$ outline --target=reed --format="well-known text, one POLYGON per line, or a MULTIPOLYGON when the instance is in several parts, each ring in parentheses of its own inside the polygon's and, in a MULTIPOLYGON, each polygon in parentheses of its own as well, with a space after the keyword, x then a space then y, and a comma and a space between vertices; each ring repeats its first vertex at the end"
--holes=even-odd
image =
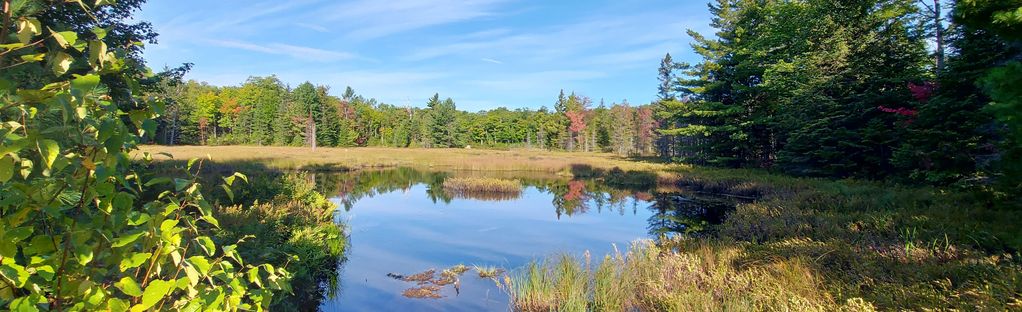
POLYGON ((678 252, 663 249, 648 241, 636 242, 626 253, 608 255, 594 268, 590 267, 587 260, 566 256, 559 257, 552 261, 534 262, 504 279, 503 289, 508 290, 514 311, 815 311, 868 310, 872 307, 859 300, 838 304, 821 285, 821 279, 799 258, 777 259, 746 267, 736 267, 732 263, 743 256, 739 249, 720 245, 704 244, 693 246, 691 250, 678 252))
POLYGON ((443 185, 444 191, 453 196, 458 196, 476 198, 482 197, 486 199, 485 195, 502 196, 518 197, 521 193, 523 189, 521 182, 518 180, 513 180, 490 178, 449 178, 444 181, 443 185))

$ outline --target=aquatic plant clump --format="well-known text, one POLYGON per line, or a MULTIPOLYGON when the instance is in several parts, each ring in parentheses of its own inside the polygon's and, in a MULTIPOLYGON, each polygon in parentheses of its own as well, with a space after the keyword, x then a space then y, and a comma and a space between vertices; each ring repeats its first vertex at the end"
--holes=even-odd
POLYGON ((402 292, 402 295, 408 298, 419 299, 438 299, 444 296, 438 293, 445 287, 452 284, 456 293, 460 293, 460 276, 471 269, 463 264, 459 264, 450 268, 442 270, 438 275, 436 269, 431 269, 418 273, 410 275, 405 275, 393 273, 388 273, 387 276, 391 278, 416 284, 416 287, 409 288, 402 292))
POLYGON ((512 180, 492 178, 449 178, 443 182, 444 191, 449 195, 453 197, 457 197, 490 200, 503 200, 514 199, 520 197, 523 190, 522 183, 518 180, 512 180))

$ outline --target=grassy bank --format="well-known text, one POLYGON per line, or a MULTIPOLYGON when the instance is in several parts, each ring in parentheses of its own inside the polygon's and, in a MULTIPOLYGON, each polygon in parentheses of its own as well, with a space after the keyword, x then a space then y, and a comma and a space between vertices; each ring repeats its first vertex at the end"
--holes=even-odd
MULTIPOLYGON (((338 264, 343 259, 347 241, 342 225, 336 224, 333 215, 337 207, 316 190, 314 176, 304 172, 286 172, 268 168, 257 163, 251 163, 236 168, 230 165, 212 164, 203 161, 194 167, 202 173, 197 177, 206 188, 201 192, 212 203, 213 213, 219 221, 219 227, 213 230, 213 239, 219 243, 231 243, 238 242, 237 253, 248 262, 269 264, 273 267, 285 268, 292 273, 289 283, 289 292, 273 297, 272 311, 307 311, 311 307, 317 307, 326 296, 335 292, 338 286, 337 274, 338 264), (244 173, 245 179, 236 177, 230 195, 223 189, 215 186, 223 184, 222 171, 244 173)), ((156 163, 150 172, 177 172, 186 166, 185 161, 175 160, 156 163)))
POLYGON ((991 311, 1022 310, 1022 268, 1019 251, 1022 246, 1022 213, 979 194, 869 182, 805 179, 767 174, 759 171, 688 168, 668 173, 680 187, 699 192, 709 192, 757 199, 738 206, 711 237, 661 240, 655 245, 640 245, 621 255, 610 255, 609 260, 594 268, 589 260, 570 257, 548 259, 512 273, 505 283, 517 310, 528 311, 604 309, 656 311, 667 310, 733 311, 786 310, 976 310, 991 311))
POLYGON ((532 171, 559 172, 571 170, 572 166, 581 164, 604 169, 617 167, 627 170, 655 171, 670 167, 659 163, 633 161, 617 155, 604 153, 574 153, 537 150, 513 150, 509 151, 468 149, 366 148, 317 148, 254 146, 141 146, 141 152, 151 152, 158 160, 167 158, 156 153, 170 153, 177 159, 204 158, 210 155, 215 163, 256 163, 278 169, 342 170, 389 167, 406 167, 422 169, 509 171, 532 171))

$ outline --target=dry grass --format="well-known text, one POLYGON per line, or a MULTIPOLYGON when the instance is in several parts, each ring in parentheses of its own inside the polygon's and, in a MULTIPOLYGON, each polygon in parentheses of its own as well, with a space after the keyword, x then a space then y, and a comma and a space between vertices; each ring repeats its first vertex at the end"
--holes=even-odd
POLYGON ((527 149, 505 151, 472 149, 437 149, 364 147, 360 148, 318 148, 314 151, 309 148, 296 147, 246 146, 150 146, 141 146, 140 151, 152 153, 156 159, 167 159, 157 153, 169 153, 176 159, 205 158, 209 156, 213 161, 222 163, 255 161, 279 169, 354 169, 388 167, 399 167, 498 171, 525 171, 570 172, 572 166, 582 164, 603 169, 618 167, 625 170, 638 170, 653 171, 676 167, 657 163, 633 161, 614 154, 597 153, 558 152, 527 149))
POLYGON ((448 178, 444 183, 444 190, 453 195, 468 194, 483 194, 487 193, 500 194, 506 194, 515 197, 521 194, 521 181, 490 178, 448 178))
POLYGON ((666 250, 646 240, 635 244, 628 252, 609 255, 594 267, 588 257, 581 259, 563 256, 557 260, 531 264, 522 270, 505 277, 503 286, 512 297, 513 309, 517 311, 867 311, 874 310, 872 305, 860 299, 852 299, 838 303, 822 286, 822 278, 806 264, 808 260, 797 257, 766 259, 758 263, 739 267, 732 263, 747 256, 741 248, 719 244, 693 243, 679 251, 666 250))

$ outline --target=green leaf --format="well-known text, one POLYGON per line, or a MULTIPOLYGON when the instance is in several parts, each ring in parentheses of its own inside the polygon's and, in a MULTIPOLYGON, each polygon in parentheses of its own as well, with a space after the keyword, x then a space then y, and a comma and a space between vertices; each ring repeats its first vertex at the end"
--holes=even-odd
POLYGON ((17 49, 25 46, 25 44, 24 43, 16 42, 17 43, 4 44, 0 44, 0 49, 9 50, 17 49))
POLYGON ((76 32, 71 31, 63 31, 54 33, 54 38, 57 43, 63 48, 67 48, 71 44, 75 43, 78 37, 76 32))
POLYGON ((130 306, 130 302, 126 300, 118 298, 110 298, 107 302, 107 310, 111 312, 123 312, 128 310, 130 306))
POLYGON ((191 183, 191 182, 192 181, 184 179, 176 178, 173 181, 175 186, 175 190, 179 192, 183 190, 188 187, 191 183))
POLYGON ((128 225, 135 226, 142 224, 150 220, 150 215, 145 213, 140 213, 132 210, 128 217, 128 225))
POLYGON ((210 270, 211 266, 209 262, 206 258, 199 256, 194 256, 187 259, 187 262, 193 266, 197 269, 201 276, 206 276, 210 270))
POLYGON ((0 160, 0 183, 8 182, 13 176, 15 163, 14 159, 7 155, 4 155, 0 160))
POLYGON ((60 146, 56 141, 48 139, 44 139, 39 142, 40 151, 40 155, 43 157, 45 168, 50 169, 53 163, 59 155, 60 151, 60 146))
POLYGON ((96 36, 98 41, 104 39, 107 33, 107 30, 103 28, 97 27, 96 27, 92 29, 92 31, 96 36))
POLYGON ((135 280, 129 276, 125 276, 113 285, 126 294, 133 297, 138 297, 143 295, 142 290, 135 280))
POLYGON ((230 187, 227 185, 221 185, 221 188, 224 190, 228 197, 230 202, 234 202, 234 194, 230 187))
POLYGON ((261 279, 259 275, 259 268, 258 266, 256 267, 252 267, 252 268, 248 270, 247 275, 249 282, 255 284, 261 288, 262 286, 263 288, 261 279))
POLYGON ((196 238, 196 240, 207 255, 212 256, 216 253, 215 245, 212 239, 206 236, 200 236, 196 238))
POLYGON ((4 262, 0 267, 0 277, 2 277, 12 284, 18 288, 24 287, 25 283, 29 280, 30 274, 21 266, 16 264, 12 261, 8 263, 4 262))
POLYGON ((65 74, 70 68, 70 66, 73 62, 73 58, 66 53, 62 52, 57 52, 51 59, 52 64, 51 67, 52 71, 58 76, 65 74))
POLYGON ((17 22, 18 30, 17 36, 20 42, 26 44, 30 43, 32 37, 41 33, 41 23, 37 19, 33 18, 25 18, 21 19, 17 22))
POLYGON ((29 54, 21 55, 20 58, 23 62, 30 62, 28 63, 40 62, 44 60, 46 55, 45 53, 37 53, 35 54, 29 54))
MULTIPOLYGON (((75 75, 74 79, 71 80, 71 87, 74 92, 80 92, 83 94, 87 94, 91 92, 99 85, 100 81, 100 76, 95 74, 90 74, 86 75, 75 75)), ((106 125, 109 120, 104 120, 104 125, 102 125, 101 128, 106 125)), ((99 140, 103 141, 104 139, 99 140)))
POLYGON ((160 177, 150 180, 144 184, 144 186, 149 187, 159 184, 164 184, 172 182, 171 178, 167 177, 160 177))
POLYGON ((172 230, 177 225, 179 221, 175 219, 167 219, 169 220, 165 220, 161 223, 160 230, 163 232, 167 232, 172 230))
POLYGON ((91 64, 95 67, 100 68, 106 60, 106 56, 107 48, 106 44, 102 41, 99 40, 89 41, 89 59, 91 64))
POLYGON ((84 266, 92 261, 94 257, 93 249, 85 247, 87 248, 78 248, 75 255, 79 263, 84 266))
POLYGON ((144 311, 154 306, 170 293, 175 283, 162 280, 153 280, 145 289, 142 295, 141 303, 131 308, 132 311, 144 311))
POLYGON ((12 300, 9 306, 10 311, 15 312, 34 312, 39 310, 35 303, 39 301, 36 294, 31 296, 22 297, 12 300))
POLYGON ((21 241, 30 236, 33 232, 33 228, 28 226, 23 226, 25 227, 20 227, 5 231, 3 236, 8 242, 13 244, 21 241))
POLYGON ((34 168, 34 164, 31 160, 27 159, 22 159, 20 169, 20 173, 24 179, 27 179, 32 172, 34 168))
POLYGON ((112 242, 111 247, 115 248, 124 246, 130 244, 134 242, 139 238, 147 232, 140 232, 138 233, 134 233, 119 237, 112 242))
POLYGON ((150 257, 150 253, 132 253, 131 256, 122 259, 119 265, 120 271, 124 272, 129 269, 134 268, 139 266, 146 261, 150 257))

